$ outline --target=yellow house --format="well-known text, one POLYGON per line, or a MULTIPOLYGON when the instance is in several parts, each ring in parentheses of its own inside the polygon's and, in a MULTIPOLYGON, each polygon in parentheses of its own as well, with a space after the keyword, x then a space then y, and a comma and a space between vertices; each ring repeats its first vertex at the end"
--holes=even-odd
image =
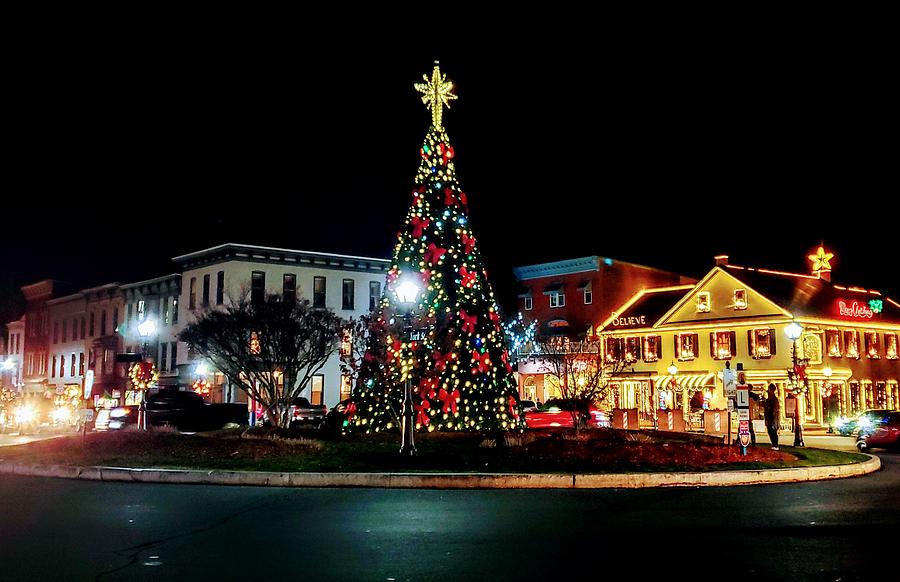
MULTIPOLYGON (((754 389, 763 398, 770 382, 776 384, 785 414, 784 396, 799 389, 798 404, 804 424, 828 425, 837 415, 847 415, 871 408, 900 409, 900 347, 900 304, 876 291, 831 284, 830 269, 822 268, 808 275, 732 266, 723 255, 714 268, 695 285, 640 290, 596 328, 608 361, 624 360, 629 370, 616 378, 615 407, 638 408, 643 421, 648 422, 659 408, 682 409, 685 419, 698 429, 703 409, 726 409, 721 373, 727 361, 733 370, 741 362, 754 389), (791 324, 799 324, 800 334, 795 343, 786 334, 791 324), (794 345, 799 366, 794 367, 794 345)), ((753 418, 762 418, 761 409, 753 418)))

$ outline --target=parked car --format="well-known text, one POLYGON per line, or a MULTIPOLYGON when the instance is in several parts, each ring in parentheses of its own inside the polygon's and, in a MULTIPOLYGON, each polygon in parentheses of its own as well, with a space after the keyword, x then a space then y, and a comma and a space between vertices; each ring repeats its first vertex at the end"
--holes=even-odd
POLYGON ((297 427, 310 426, 316 428, 321 428, 328 412, 326 405, 312 405, 306 397, 297 397, 292 402, 290 409, 290 427, 297 427))
POLYGON ((576 410, 583 426, 590 427, 608 427, 610 424, 608 415, 591 403, 583 400, 563 399, 550 399, 536 411, 525 414, 526 427, 531 428, 573 427, 573 418, 572 411, 576 410))
MULTIPOLYGON (((209 404, 205 402, 201 396, 193 392, 170 390, 161 390, 159 393, 148 395, 146 405, 148 426, 171 426, 183 431, 198 431, 219 429, 229 423, 247 424, 247 405, 242 403, 209 404)), ((109 413, 108 429, 113 430, 123 429, 138 422, 139 406, 126 406, 112 409, 109 413)))
POLYGON ((857 446, 860 451, 865 451, 871 448, 896 448, 900 447, 900 411, 892 411, 886 415, 877 417, 871 429, 871 432, 863 432, 861 428, 857 441, 857 446))

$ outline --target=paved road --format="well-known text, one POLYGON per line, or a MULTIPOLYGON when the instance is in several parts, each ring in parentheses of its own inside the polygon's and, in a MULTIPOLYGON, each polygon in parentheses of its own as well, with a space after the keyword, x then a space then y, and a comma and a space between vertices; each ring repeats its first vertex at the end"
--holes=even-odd
POLYGON ((729 579, 859 579, 896 563, 896 532, 900 517, 900 454, 882 454, 885 469, 870 476, 836 481, 729 488, 573 491, 545 490, 474 491, 454 490, 296 489, 130 484, 0 476, 0 579, 83 580, 239 579, 346 580, 553 580, 572 575, 578 579, 668 579, 725 577, 729 579), (626 576, 613 576, 622 568, 626 576))

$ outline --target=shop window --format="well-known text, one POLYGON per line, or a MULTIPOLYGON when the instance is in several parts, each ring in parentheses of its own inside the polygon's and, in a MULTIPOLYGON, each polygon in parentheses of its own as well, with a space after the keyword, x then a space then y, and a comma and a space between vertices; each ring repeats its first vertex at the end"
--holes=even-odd
POLYGON ((843 356, 842 339, 842 333, 838 330, 826 330, 826 336, 827 352, 830 357, 839 358, 843 356))
POLYGON ((702 292, 697 294, 697 298, 696 311, 701 313, 706 312, 710 312, 711 308, 710 293, 708 292, 702 292))
POLYGON ((891 333, 884 333, 885 353, 886 359, 896 359, 900 358, 900 349, 898 349, 898 338, 897 334, 891 333))
POLYGON ((637 361, 641 356, 641 338, 637 337, 626 337, 624 344, 624 361, 629 363, 637 361))
POLYGON ((748 337, 749 355, 755 359, 762 359, 769 358, 776 354, 776 341, 774 329, 767 328, 748 330, 748 337))
POLYGON ((692 360, 697 357, 698 334, 679 334, 675 336, 675 352, 679 360, 683 361, 692 360))
POLYGON ((622 338, 607 338, 605 344, 605 360, 610 363, 622 360, 623 342, 622 338))
POLYGON ((875 387, 875 408, 880 409, 884 409, 888 408, 888 403, 886 385, 882 382, 878 382, 875 387))
POLYGON ((857 331, 844 331, 844 337, 845 355, 849 358, 859 359, 860 355, 859 348, 859 335, 857 331))
POLYGON ((655 335, 644 337, 643 356, 644 362, 654 362, 659 360, 662 358, 661 349, 661 336, 655 335))
POLYGON ((867 332, 865 335, 865 349, 867 357, 871 359, 880 359, 880 349, 877 332, 867 332))
POLYGON ((710 344, 712 357, 717 360, 726 360, 732 358, 734 354, 735 338, 735 332, 731 331, 724 331, 720 332, 710 332, 710 344))

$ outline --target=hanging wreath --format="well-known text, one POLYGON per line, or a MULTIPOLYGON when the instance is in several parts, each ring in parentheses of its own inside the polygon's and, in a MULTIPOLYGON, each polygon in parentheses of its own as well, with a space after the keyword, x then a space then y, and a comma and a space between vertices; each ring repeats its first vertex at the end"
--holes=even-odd
POLYGON ((159 373, 153 362, 137 362, 129 369, 129 378, 134 388, 140 390, 146 390, 156 385, 159 378, 159 373))
POLYGON ((192 388, 194 392, 205 398, 209 397, 210 393, 210 386, 205 380, 199 379, 193 383, 192 388))

